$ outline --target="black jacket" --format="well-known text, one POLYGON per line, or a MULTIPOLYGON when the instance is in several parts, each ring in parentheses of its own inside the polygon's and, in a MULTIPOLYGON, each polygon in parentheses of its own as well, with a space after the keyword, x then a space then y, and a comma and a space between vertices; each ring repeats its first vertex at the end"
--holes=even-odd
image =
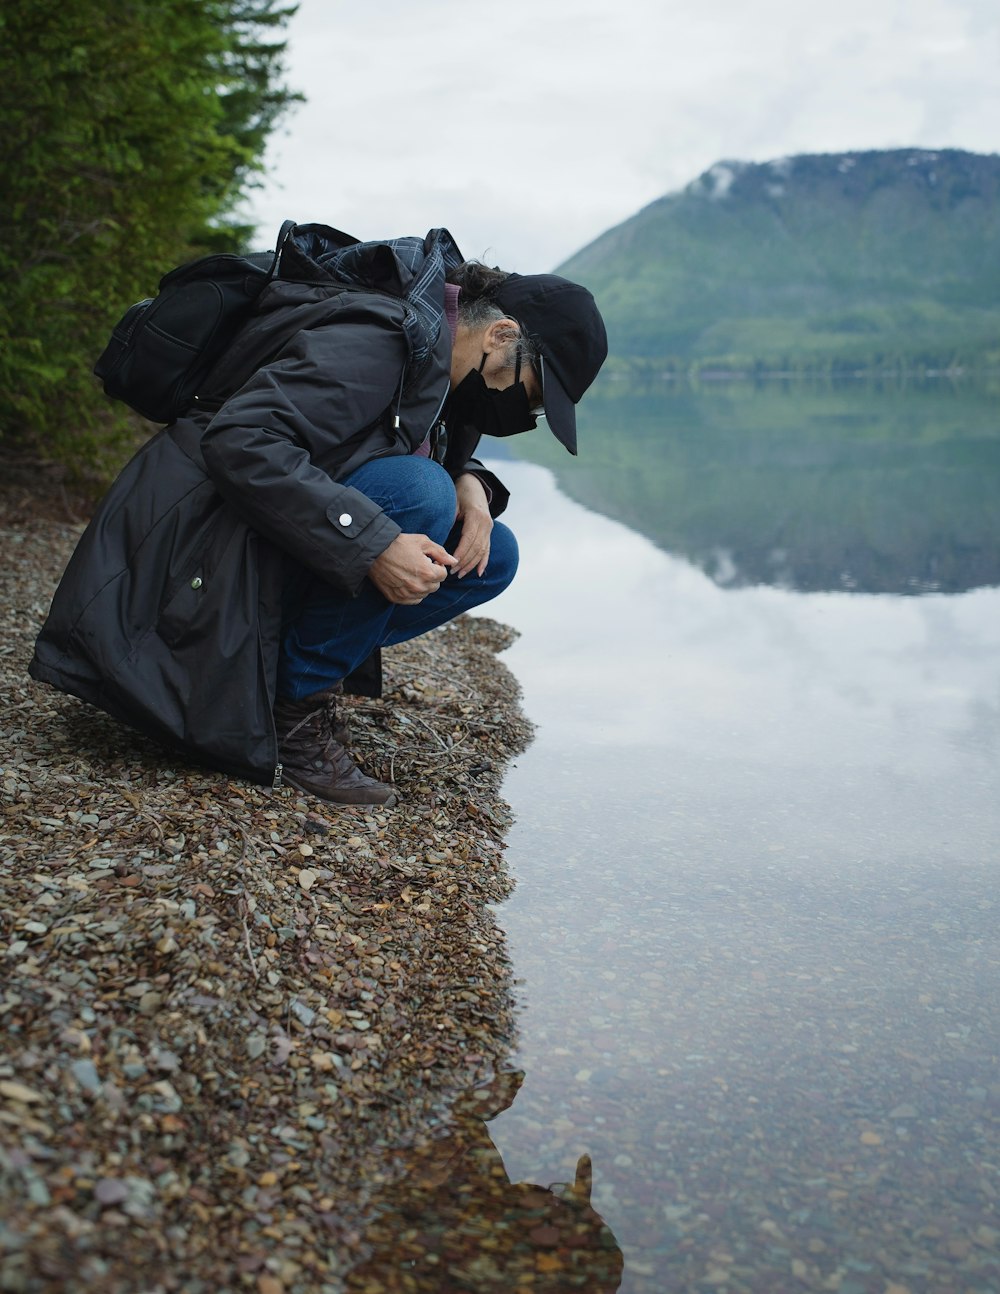
MULTIPOLYGON (((279 645, 282 573, 286 553, 345 593, 358 591, 372 562, 399 534, 399 527, 368 498, 338 481, 374 456, 411 454, 435 426, 448 391, 451 341, 447 325, 425 328, 423 353, 414 358, 415 312, 404 292, 413 275, 401 262, 395 284, 384 245, 369 257, 373 287, 365 287, 366 255, 356 258, 353 284, 333 280, 320 261, 323 243, 314 226, 295 234, 290 262, 264 292, 250 321, 211 377, 209 392, 240 371, 252 374, 214 413, 199 408, 154 436, 128 464, 96 511, 61 580, 30 666, 31 675, 74 695, 220 769, 261 782, 273 781, 278 759, 272 712, 279 645)), ((506 506, 506 490, 477 464, 492 490, 494 516, 506 506)), ((443 268, 423 290, 443 293, 443 268)), ((432 231, 427 240, 447 238, 445 231, 432 231)))

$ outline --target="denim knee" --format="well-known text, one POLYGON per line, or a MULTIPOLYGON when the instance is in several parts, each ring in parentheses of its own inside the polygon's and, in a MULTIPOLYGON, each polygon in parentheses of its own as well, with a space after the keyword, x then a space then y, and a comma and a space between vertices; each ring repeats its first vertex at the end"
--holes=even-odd
POLYGON ((515 534, 501 522, 496 522, 490 536, 490 554, 487 568, 482 578, 488 581, 495 590, 490 597, 495 597, 510 585, 517 571, 519 562, 519 550, 515 534))
POLYGON ((343 483, 357 489, 378 505, 407 533, 425 534, 438 543, 442 543, 455 522, 457 503, 454 483, 443 467, 431 459, 412 456, 384 458, 367 463, 346 477, 343 483))

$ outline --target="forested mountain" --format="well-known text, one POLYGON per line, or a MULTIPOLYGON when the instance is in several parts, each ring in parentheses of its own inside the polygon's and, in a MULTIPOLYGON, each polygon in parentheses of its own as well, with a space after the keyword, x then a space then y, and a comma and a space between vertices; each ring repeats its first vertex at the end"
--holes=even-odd
POLYGON ((608 321, 613 369, 643 371, 907 368, 982 366, 1000 361, 1000 158, 953 150, 905 149, 789 157, 763 164, 719 162, 680 192, 659 199, 579 252, 559 270, 594 290, 608 321))

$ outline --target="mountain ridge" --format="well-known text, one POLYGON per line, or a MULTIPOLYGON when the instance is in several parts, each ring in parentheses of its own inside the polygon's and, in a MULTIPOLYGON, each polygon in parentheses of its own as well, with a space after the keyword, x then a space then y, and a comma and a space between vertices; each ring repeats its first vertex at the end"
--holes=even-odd
POLYGON ((837 370, 990 366, 1000 361, 1000 156, 953 149, 908 149, 795 155, 761 163, 721 160, 679 191, 660 198, 600 236, 558 268, 595 291, 608 325, 613 371, 691 371, 713 366, 741 370, 837 370))

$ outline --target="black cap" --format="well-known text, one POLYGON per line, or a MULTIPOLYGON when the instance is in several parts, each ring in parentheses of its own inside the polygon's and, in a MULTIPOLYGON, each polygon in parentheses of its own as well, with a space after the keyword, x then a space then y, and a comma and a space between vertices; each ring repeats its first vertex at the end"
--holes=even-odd
POLYGON ((585 287, 556 275, 520 275, 512 272, 503 282, 493 298, 503 311, 522 325, 537 344, 542 360, 541 368, 545 417, 554 435, 574 456, 577 451, 575 406, 596 377, 607 355, 608 349, 604 323, 593 296, 585 287))

